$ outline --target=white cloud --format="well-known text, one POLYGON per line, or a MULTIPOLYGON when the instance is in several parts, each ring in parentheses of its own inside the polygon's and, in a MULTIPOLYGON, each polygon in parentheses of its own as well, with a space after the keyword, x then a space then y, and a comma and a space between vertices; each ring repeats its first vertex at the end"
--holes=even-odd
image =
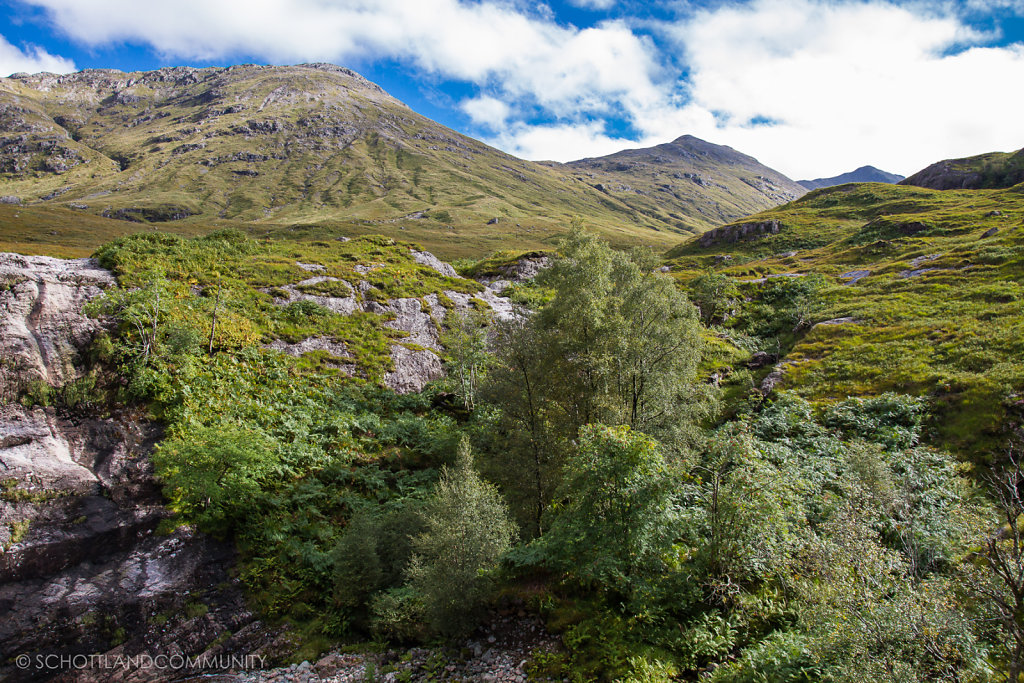
POLYGON ((651 76, 657 63, 654 47, 617 21, 583 29, 560 25, 541 13, 530 14, 503 0, 485 0, 474 4, 453 0, 179 0, 170 4, 134 0, 23 0, 47 10, 53 22, 74 40, 92 46, 115 44, 122 41, 147 43, 168 58, 215 60, 244 54, 277 63, 320 60, 345 63, 378 58, 400 59, 424 71, 480 85, 515 98, 526 98, 562 117, 584 109, 596 110, 622 98, 650 99, 657 92, 651 76))
POLYGON ((508 104, 491 96, 482 96, 465 100, 460 104, 460 108, 468 115, 475 125, 486 126, 492 129, 496 129, 504 125, 510 115, 511 110, 508 104))
MULTIPOLYGON (((1018 115, 1024 108, 1024 55, 1023 46, 990 47, 992 37, 970 29, 953 7, 976 13, 980 4, 1011 6, 1024 0, 967 0, 969 5, 923 0, 901 6, 887 0, 748 0, 689 11, 675 23, 661 26, 656 39, 637 33, 626 20, 607 21, 582 29, 557 23, 548 9, 514 0, 179 0, 169 4, 132 0, 22 0, 46 9, 54 23, 72 38, 90 47, 136 41, 148 44, 170 59, 222 60, 245 55, 279 63, 321 60, 349 64, 379 59, 401 60, 414 74, 429 74, 473 84, 486 94, 468 98, 459 105, 478 129, 496 135, 491 142, 524 157, 566 160, 670 140, 687 133, 746 152, 793 177, 825 177, 867 164, 906 174, 938 159, 1024 146, 1018 115), (608 135, 603 119, 624 119, 636 133, 631 140, 608 135), (532 126, 522 113, 531 112, 541 124, 532 126)), ((612 4, 611 0, 575 0, 585 4, 612 4)))
POLYGON ((615 5, 617 0, 569 0, 570 4, 579 7, 592 10, 609 10, 615 5))
POLYGON ((977 47, 955 52, 962 44, 985 39, 951 15, 929 14, 881 2, 830 3, 813 0, 756 0, 749 5, 702 12, 676 30, 691 72, 689 105, 642 125, 647 132, 677 133, 679 125, 688 125, 690 133, 734 146, 795 177, 814 177, 849 170, 865 163, 908 174, 938 159, 1024 145, 1019 119, 1024 92, 1006 85, 1024 80, 1024 49, 1019 44, 1001 48, 977 47), (773 126, 751 125, 757 117, 781 122, 773 126))
POLYGON ((0 75, 5 76, 19 72, 36 73, 40 72, 69 73, 77 70, 73 62, 58 56, 51 55, 37 46, 28 46, 23 50, 19 49, 0 35, 0 75))
POLYGON ((611 137, 605 134, 603 123, 599 122, 532 125, 519 122, 512 125, 503 133, 486 141, 514 155, 525 159, 567 161, 592 156, 603 156, 627 148, 652 145, 665 141, 651 139, 639 142, 624 138, 611 137))

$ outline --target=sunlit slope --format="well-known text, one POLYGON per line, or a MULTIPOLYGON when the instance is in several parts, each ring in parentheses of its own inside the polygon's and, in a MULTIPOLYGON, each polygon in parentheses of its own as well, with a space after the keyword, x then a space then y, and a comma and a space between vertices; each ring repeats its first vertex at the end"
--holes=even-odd
POLYGON ((113 218, 136 221, 210 223, 217 221, 282 224, 341 222, 365 225, 374 232, 411 232, 415 240, 434 233, 451 242, 505 240, 527 247, 549 243, 578 214, 615 243, 671 244, 680 225, 645 214, 567 174, 513 157, 422 117, 356 73, 329 64, 288 67, 177 68, 138 73, 92 70, 66 76, 47 74, 0 79, 0 194, 29 203, 40 202, 113 218))
POLYGON ((935 429, 953 444, 980 454, 1021 421, 1024 387, 1024 186, 1001 190, 945 191, 879 184, 852 184, 816 191, 795 202, 750 218, 746 223, 768 226, 748 233, 764 235, 730 243, 730 227, 705 235, 703 247, 697 239, 680 245, 667 254, 676 273, 684 281, 707 269, 737 277, 748 294, 760 285, 752 280, 783 274, 822 274, 827 282, 812 322, 850 320, 798 330, 783 346, 783 387, 821 401, 891 391, 933 396, 940 413, 935 429), (771 221, 778 221, 777 233, 772 233, 771 221))

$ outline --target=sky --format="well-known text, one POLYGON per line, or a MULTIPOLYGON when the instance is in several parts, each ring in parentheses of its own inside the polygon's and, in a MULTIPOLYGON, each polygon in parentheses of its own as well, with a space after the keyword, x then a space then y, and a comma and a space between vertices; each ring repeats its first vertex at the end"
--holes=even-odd
POLYGON ((653 0, 567 0, 542 3, 517 0, 0 0, 0 74, 46 71, 64 73, 89 68, 143 70, 182 65, 336 63, 358 71, 421 114, 522 158, 565 161, 667 142, 685 134, 735 148, 796 179, 828 177, 868 164, 906 176, 940 159, 1024 148, 1024 0, 923 0, 905 3, 879 0, 653 0))

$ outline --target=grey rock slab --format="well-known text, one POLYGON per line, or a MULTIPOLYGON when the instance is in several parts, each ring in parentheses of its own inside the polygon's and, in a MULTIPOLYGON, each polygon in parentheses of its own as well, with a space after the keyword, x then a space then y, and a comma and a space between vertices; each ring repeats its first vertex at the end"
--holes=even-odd
POLYGON ((410 252, 417 263, 428 267, 445 276, 454 278, 459 277, 454 268, 449 264, 442 261, 429 252, 411 249, 410 252))
POLYGON ((13 368, 24 379, 38 379, 57 386, 75 378, 74 362, 78 350, 103 326, 100 322, 83 315, 82 310, 86 303, 101 294, 103 289, 114 284, 114 276, 92 259, 63 260, 47 257, 0 253, 0 284, 7 286, 0 287, 0 356, 8 369, 13 368))
POLYGON ((848 286, 856 284, 860 280, 870 275, 872 271, 868 270, 851 270, 838 276, 839 278, 849 280, 844 285, 848 286))

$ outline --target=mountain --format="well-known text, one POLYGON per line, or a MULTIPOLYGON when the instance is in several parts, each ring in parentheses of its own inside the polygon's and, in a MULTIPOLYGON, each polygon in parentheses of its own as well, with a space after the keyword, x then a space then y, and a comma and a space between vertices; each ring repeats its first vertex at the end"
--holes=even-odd
POLYGON ((904 180, 901 184, 940 190, 959 189, 1007 188, 1024 181, 1024 149, 1009 153, 994 152, 966 158, 940 161, 927 167, 904 180))
POLYGON ((546 163, 552 168, 561 169, 577 181, 588 184, 611 199, 621 201, 635 207, 640 214, 690 232, 699 232, 722 223, 795 199, 807 191, 783 175, 761 164, 755 159, 726 146, 716 145, 689 135, 684 135, 671 142, 648 148, 624 150, 607 156, 577 160, 564 164, 546 163))
MULTIPOLYGON (((760 364, 755 384, 775 385, 824 404, 848 396, 869 396, 893 392, 928 396, 936 416, 934 429, 937 441, 976 463, 998 455, 1009 431, 1024 423, 1024 345, 1021 340, 1024 257, 1020 247, 1024 234, 1024 194, 1019 187, 997 190, 935 190, 903 185, 864 183, 817 190, 794 202, 703 234, 669 251, 666 262, 683 285, 709 271, 728 276, 739 291, 735 298, 738 313, 725 323, 725 339, 736 338, 745 349, 752 344, 744 335, 772 337, 760 347, 772 355, 772 362, 760 364), (793 301, 790 318, 775 311, 765 321, 758 318, 760 306, 769 311, 781 301, 793 301)), ((735 351, 737 357, 725 365, 743 367, 749 355, 735 351)))
POLYGON ((820 178, 813 180, 801 180, 796 182, 808 190, 812 190, 849 183, 862 182, 897 183, 903 180, 904 176, 883 171, 872 166, 863 166, 853 171, 828 178, 820 178))
MULTIPOLYGON (((585 170, 592 159, 567 166, 538 164, 515 158, 421 116, 354 71, 325 63, 282 67, 245 65, 222 68, 168 68, 147 72, 89 70, 64 76, 43 73, 0 79, 0 195, 5 203, 55 211, 53 223, 73 223, 67 213, 139 223, 159 223, 164 230, 192 232, 240 225, 255 233, 308 226, 350 234, 384 233, 423 244, 447 257, 481 254, 512 245, 530 249, 549 246, 578 214, 591 228, 616 243, 670 246, 679 237, 793 198, 796 186, 741 154, 692 139, 656 148, 670 150, 659 159, 641 154, 644 181, 612 171, 603 185, 585 170), (626 181, 638 191, 617 189, 626 181)), ((72 244, 60 234, 60 245, 88 250, 134 227, 104 222, 99 239, 72 244)), ((0 244, 22 243, 40 236, 22 226, 0 219, 0 244)))

